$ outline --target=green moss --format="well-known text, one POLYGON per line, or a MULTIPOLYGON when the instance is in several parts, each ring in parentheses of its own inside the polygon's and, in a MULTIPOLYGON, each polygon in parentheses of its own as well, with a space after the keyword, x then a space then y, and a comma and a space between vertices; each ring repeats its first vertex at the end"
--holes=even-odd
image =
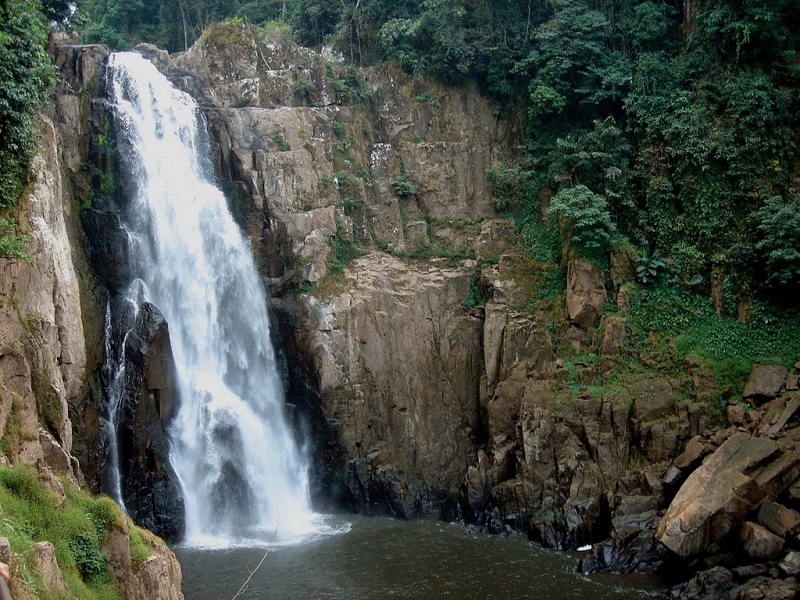
POLYGON ((470 279, 470 288, 467 296, 462 303, 462 306, 466 311, 479 306, 484 306, 486 302, 486 298, 480 285, 480 276, 476 274, 473 274, 470 279))
POLYGON ((236 18, 229 18, 222 22, 209 25, 203 32, 200 38, 200 42, 206 46, 218 50, 228 48, 241 48, 250 51, 253 47, 256 31, 254 27, 246 23, 242 19, 236 18))

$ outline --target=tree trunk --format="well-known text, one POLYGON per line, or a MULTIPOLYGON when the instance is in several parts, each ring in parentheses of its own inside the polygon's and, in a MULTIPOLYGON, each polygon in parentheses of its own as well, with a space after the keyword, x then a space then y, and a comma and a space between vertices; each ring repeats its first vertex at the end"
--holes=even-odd
POLYGON ((685 36, 691 35, 695 29, 696 14, 700 0, 683 0, 683 16, 682 29, 685 36))

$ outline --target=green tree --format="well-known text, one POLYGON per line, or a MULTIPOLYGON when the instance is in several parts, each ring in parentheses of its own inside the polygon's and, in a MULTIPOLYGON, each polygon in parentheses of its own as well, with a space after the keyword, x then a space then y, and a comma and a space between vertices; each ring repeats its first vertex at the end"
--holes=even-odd
POLYGON ((36 149, 36 131, 32 119, 34 112, 41 104, 54 80, 54 70, 46 50, 47 26, 39 5, 34 0, 22 0, 0 5, 0 82, 0 185, 0 210, 5 210, 15 205, 28 178, 30 163, 36 149))
POLYGON ((757 212, 757 229, 762 239, 755 245, 765 260, 765 274, 768 283, 772 285, 796 287, 800 286, 800 212, 795 202, 786 203, 779 197, 772 197, 757 212))
POLYGON ((552 199, 549 210, 551 214, 563 220, 564 226, 566 246, 587 257, 597 257, 607 251, 618 239, 618 232, 611 219, 605 198, 593 192, 583 185, 561 189, 552 199))

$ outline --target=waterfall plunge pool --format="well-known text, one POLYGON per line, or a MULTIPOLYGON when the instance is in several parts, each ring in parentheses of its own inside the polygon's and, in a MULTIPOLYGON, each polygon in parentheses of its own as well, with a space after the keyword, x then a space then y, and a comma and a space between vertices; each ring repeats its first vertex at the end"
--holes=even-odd
MULTIPOLYGON (((426 519, 407 522, 386 518, 348 515, 344 517, 331 517, 330 527, 348 532, 312 538, 302 544, 273 546, 238 600, 374 600, 403 599, 426 600, 635 600, 665 598, 667 591, 660 579, 650 576, 601 574, 585 576, 575 572, 576 558, 572 555, 539 549, 522 536, 507 537, 476 533, 461 525, 426 519)), ((239 548, 212 550, 178 546, 174 549, 183 567, 183 589, 187 600, 231 600, 265 555, 265 548, 239 548)))

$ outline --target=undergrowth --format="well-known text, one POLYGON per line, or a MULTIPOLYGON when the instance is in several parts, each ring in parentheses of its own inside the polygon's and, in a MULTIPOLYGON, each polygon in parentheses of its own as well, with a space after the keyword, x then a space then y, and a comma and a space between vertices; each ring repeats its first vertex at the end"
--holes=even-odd
POLYGON ((763 361, 791 365, 800 357, 800 315, 797 311, 777 313, 764 305, 756 305, 748 323, 743 323, 734 317, 716 315, 709 299, 667 287, 659 287, 650 289, 638 289, 633 300, 629 324, 637 333, 637 341, 640 346, 655 343, 672 342, 680 355, 694 357, 709 362, 737 361, 747 363, 763 361))

